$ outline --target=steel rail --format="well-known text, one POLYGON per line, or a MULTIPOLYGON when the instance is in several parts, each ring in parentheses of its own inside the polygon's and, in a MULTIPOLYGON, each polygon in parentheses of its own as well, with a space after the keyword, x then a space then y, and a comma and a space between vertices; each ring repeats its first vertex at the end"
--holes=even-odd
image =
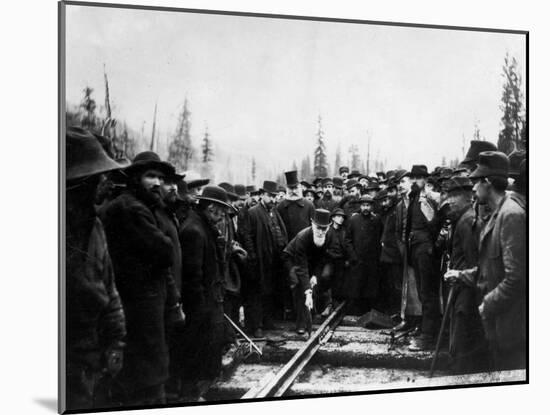
POLYGON ((342 319, 345 302, 342 302, 325 320, 308 340, 304 346, 298 350, 289 362, 278 372, 265 378, 258 387, 251 389, 240 398, 242 399, 253 399, 271 397, 280 397, 287 391, 300 373, 323 344, 325 344, 332 335, 336 327, 342 319))

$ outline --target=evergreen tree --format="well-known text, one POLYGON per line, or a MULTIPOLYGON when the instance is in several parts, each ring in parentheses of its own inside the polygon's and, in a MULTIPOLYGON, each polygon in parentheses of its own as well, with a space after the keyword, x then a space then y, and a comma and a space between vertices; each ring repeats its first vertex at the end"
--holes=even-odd
POLYGON ((311 165, 309 156, 307 156, 302 160, 301 164, 299 174, 300 172, 300 177, 304 180, 309 180, 311 176, 311 165))
POLYGON ((176 170, 181 171, 188 170, 194 153, 192 146, 190 130, 191 126, 190 116, 191 112, 189 111, 187 97, 184 102, 183 109, 179 116, 176 131, 170 144, 169 149, 168 161, 176 167, 176 170))
POLYGON ((201 159, 202 163, 201 168, 201 176, 209 178, 212 174, 212 168, 211 163, 213 160, 213 153, 212 144, 208 130, 206 126, 201 148, 202 152, 201 159))
POLYGON ((322 129, 322 120, 320 115, 318 119, 317 144, 314 154, 314 175, 317 177, 327 177, 328 173, 328 166, 326 152, 324 133, 322 129))
POLYGON ((502 128, 500 132, 497 146, 500 151, 509 154, 516 149, 523 149, 522 136, 522 131, 524 130, 525 118, 523 103, 523 95, 521 91, 521 77, 519 73, 517 60, 513 57, 510 59, 508 52, 504 60, 503 71, 504 83, 502 93, 500 108, 503 112, 501 123, 502 128))
POLYGON ((84 92, 84 96, 79 106, 80 119, 80 123, 81 127, 89 130, 95 132, 99 132, 100 125, 100 121, 95 112, 97 107, 96 101, 92 97, 93 89, 88 86, 86 86, 83 91, 84 92))
POLYGON ((353 170, 360 170, 362 169, 362 165, 361 158, 359 152, 358 146, 354 144, 354 145, 351 146, 349 150, 351 158, 351 165, 350 169, 353 170))
POLYGON ((339 143, 336 150, 336 153, 334 167, 334 176, 339 176, 339 169, 342 165, 341 156, 341 148, 339 143))
POLYGON ((251 171, 251 175, 253 183, 256 181, 256 175, 257 171, 255 158, 252 159, 251 171))

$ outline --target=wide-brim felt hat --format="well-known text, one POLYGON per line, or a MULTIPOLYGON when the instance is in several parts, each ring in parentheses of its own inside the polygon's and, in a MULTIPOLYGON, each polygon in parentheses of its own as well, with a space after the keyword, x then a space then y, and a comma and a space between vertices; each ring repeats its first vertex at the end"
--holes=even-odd
POLYGON ((402 169, 398 170, 396 170, 394 174, 394 179, 397 183, 398 182, 403 178, 409 176, 410 176, 410 172, 406 170, 402 169))
POLYGON ((120 169, 124 167, 109 157, 95 136, 86 130, 76 127, 68 127, 66 135, 66 180, 72 180, 120 169))
POLYGON ((470 142, 470 146, 464 159, 461 163, 477 163, 480 152, 493 151, 497 151, 496 145, 488 141, 473 140, 470 142))
POLYGON ((229 200, 234 201, 238 200, 239 196, 235 193, 235 189, 234 186, 229 183, 225 182, 223 182, 218 184, 218 186, 223 188, 226 192, 229 200))
POLYGON ((351 173, 348 174, 348 179, 351 179, 356 178, 361 176, 361 175, 360 171, 356 170, 352 170, 351 173))
POLYGON ((210 179, 195 179, 197 180, 188 181, 187 183, 188 189, 192 189, 202 187, 207 185, 210 183, 210 179))
POLYGON ((368 203, 375 203, 375 197, 372 196, 367 194, 364 194, 363 196, 362 194, 358 201, 359 204, 368 203))
POLYGON ((442 189, 448 193, 454 191, 467 191, 473 189, 473 183, 469 178, 460 176, 456 176, 448 179, 442 189))
POLYGON ((337 189, 341 189, 343 187, 344 183, 344 179, 341 177, 334 177, 333 180, 333 184, 337 189))
POLYGON ((361 187, 361 184, 355 179, 351 179, 346 182, 346 186, 347 190, 350 190, 352 187, 357 186, 361 187))
POLYGON ((517 150, 508 155, 509 163, 509 177, 516 178, 520 175, 520 168, 521 164, 526 158, 526 151, 522 150, 517 150))
POLYGON ((340 208, 334 208, 331 213, 331 217, 338 216, 343 216, 345 219, 347 216, 344 210, 340 208))
POLYGON ((140 153, 136 155, 131 165, 124 169, 125 173, 130 176, 150 169, 158 170, 163 173, 167 177, 172 177, 176 174, 174 166, 167 162, 161 160, 159 156, 154 152, 150 151, 146 151, 140 153))
POLYGON ((327 227, 330 225, 331 221, 331 215, 329 211, 325 209, 316 209, 313 216, 312 221, 314 224, 320 227, 327 227))
POLYGON ((508 157, 504 153, 496 151, 488 151, 486 152, 480 152, 478 163, 476 170, 469 175, 470 179, 480 178, 492 176, 508 177, 509 165, 508 157))
POLYGON ((413 165, 410 172, 410 176, 413 177, 428 177, 429 175, 427 167, 424 165, 413 165))
POLYGON ((226 191, 222 187, 216 186, 208 186, 204 188, 204 189, 201 195, 194 197, 199 200, 204 200, 216 203, 225 207, 229 208, 233 208, 228 202, 228 196, 226 191))

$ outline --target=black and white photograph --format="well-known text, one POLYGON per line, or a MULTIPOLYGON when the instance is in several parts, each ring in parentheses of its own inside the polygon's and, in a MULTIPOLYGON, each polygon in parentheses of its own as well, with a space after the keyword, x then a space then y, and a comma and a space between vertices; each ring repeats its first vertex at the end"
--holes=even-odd
POLYGON ((60 231, 59 412, 66 413, 198 405, 528 383, 528 257, 529 120, 528 107, 528 31, 283 15, 68 2, 59 2, 59 155, 60 231))

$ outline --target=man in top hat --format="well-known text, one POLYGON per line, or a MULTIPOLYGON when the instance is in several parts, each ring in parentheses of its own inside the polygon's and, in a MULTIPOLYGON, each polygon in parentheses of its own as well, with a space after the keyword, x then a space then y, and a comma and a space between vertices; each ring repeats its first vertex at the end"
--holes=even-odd
POLYGON ((360 214, 354 215, 349 219, 346 231, 346 247, 350 263, 350 268, 346 280, 346 297, 349 301, 349 310, 351 314, 362 314, 370 310, 374 304, 379 292, 379 274, 380 240, 382 232, 382 223, 379 217, 373 213, 375 199, 368 195, 363 195, 359 200, 360 214))
POLYGON ((326 236, 330 225, 330 212, 323 209, 316 209, 310 226, 300 231, 289 243, 284 249, 285 259, 290 277, 290 286, 293 291, 297 316, 296 327, 298 334, 304 334, 309 321, 311 327, 311 311, 313 307, 313 288, 319 284, 323 293, 330 288, 330 270, 327 254, 327 240, 326 236))
POLYGON ((481 204, 488 203, 491 207, 492 215, 482 229, 479 236, 479 265, 466 270, 449 270, 445 276, 447 281, 457 280, 466 283, 477 282, 478 295, 483 299, 478 309, 495 366, 495 370, 505 370, 526 368, 526 306, 527 300, 526 281, 527 277, 526 268, 526 206, 506 192, 509 162, 504 153, 494 151, 480 152, 478 166, 470 176, 473 182, 477 199, 481 204))
POLYGON ((174 250, 171 238, 162 230, 154 211, 163 207, 161 186, 166 176, 173 176, 175 172, 173 166, 161 160, 157 154, 149 150, 138 154, 125 170, 128 177, 128 188, 106 207, 104 223, 118 288, 126 316, 127 326, 125 364, 120 374, 120 380, 127 394, 127 405, 148 404, 161 404, 165 402, 164 384, 168 377, 168 366, 169 360, 166 336, 165 318, 167 311, 167 298, 174 258, 174 250))
MULTIPOLYGON (((345 297, 344 288, 344 281, 347 256, 345 241, 345 228, 344 224, 346 219, 346 215, 343 209, 336 207, 331 213, 331 225, 328 231, 327 236, 328 243, 327 250, 327 254, 331 261, 333 267, 331 289, 331 299, 339 302, 343 301, 345 297)), ((324 314, 330 314, 330 310, 324 314)))
POLYGON ((348 178, 349 172, 350 172, 349 167, 345 166, 341 166, 340 168, 339 166, 339 175, 345 182, 348 178))
MULTIPOLYGON (((475 281, 453 281, 456 286, 454 289, 456 293, 451 301, 450 328, 450 347, 449 351, 452 358, 452 368, 455 373, 479 372, 492 369, 487 364, 490 360, 488 354, 482 326, 476 304, 475 281)), ((473 185, 469 178, 461 177, 454 177, 447 181, 445 187, 445 197, 442 204, 449 207, 443 210, 446 212, 446 219, 450 222, 449 235, 449 269, 460 270, 470 269, 478 265, 479 258, 478 254, 479 234, 482 224, 476 220, 475 212, 471 203, 473 185)))
POLYGON ((412 184, 409 196, 409 205, 407 209, 407 219, 405 233, 408 244, 407 248, 409 252, 408 259, 414 269, 416 284, 419 290, 419 295, 422 306, 422 317, 421 334, 419 338, 412 340, 410 348, 413 351, 426 350, 434 347, 439 325, 440 316, 439 303, 439 280, 435 265, 434 243, 439 231, 439 219, 437 215, 438 201, 434 199, 431 193, 425 189, 428 172, 425 165, 413 165, 410 174, 412 184))
POLYGON ((263 337, 263 329, 270 330, 274 328, 273 317, 277 305, 276 300, 283 297, 278 295, 285 285, 285 281, 281 254, 288 241, 287 230, 284 222, 273 202, 277 192, 277 183, 270 181, 264 181, 263 186, 260 190, 260 203, 248 210, 248 221, 242 243, 248 254, 248 260, 250 267, 250 281, 247 281, 247 298, 245 302, 245 316, 247 328, 256 338, 263 337))
POLYGON ((180 352, 184 355, 184 382, 181 393, 189 400, 200 399, 214 379, 219 375, 221 368, 222 349, 224 342, 224 320, 223 315, 225 266, 223 250, 226 242, 218 227, 219 223, 224 219, 231 208, 226 191, 218 186, 207 186, 197 198, 198 202, 196 208, 192 210, 180 229, 180 239, 183 253, 182 270, 182 293, 184 310, 187 318, 186 341, 180 352))
POLYGON ((299 231, 309 226, 315 209, 314 205, 310 202, 303 198, 297 176, 297 171, 290 171, 285 173, 287 184, 287 193, 286 198, 276 207, 285 225, 288 235, 289 240, 293 239, 299 231))
POLYGON ((323 195, 321 199, 317 200, 316 208, 331 211, 336 207, 337 203, 333 198, 334 186, 334 181, 330 178, 324 178, 322 182, 323 191, 323 195))
POLYGON ((96 215, 94 207, 94 199, 100 175, 121 168, 118 164, 108 157, 96 138, 87 131, 80 128, 68 128, 66 136, 66 265, 65 271, 66 305, 65 322, 66 336, 65 351, 66 365, 64 374, 67 387, 67 396, 62 405, 69 410, 79 410, 90 409, 97 405, 112 406, 119 404, 117 401, 101 399, 98 395, 100 379, 104 370, 111 377, 115 377, 121 368, 126 330, 125 320, 102 224, 96 215))

